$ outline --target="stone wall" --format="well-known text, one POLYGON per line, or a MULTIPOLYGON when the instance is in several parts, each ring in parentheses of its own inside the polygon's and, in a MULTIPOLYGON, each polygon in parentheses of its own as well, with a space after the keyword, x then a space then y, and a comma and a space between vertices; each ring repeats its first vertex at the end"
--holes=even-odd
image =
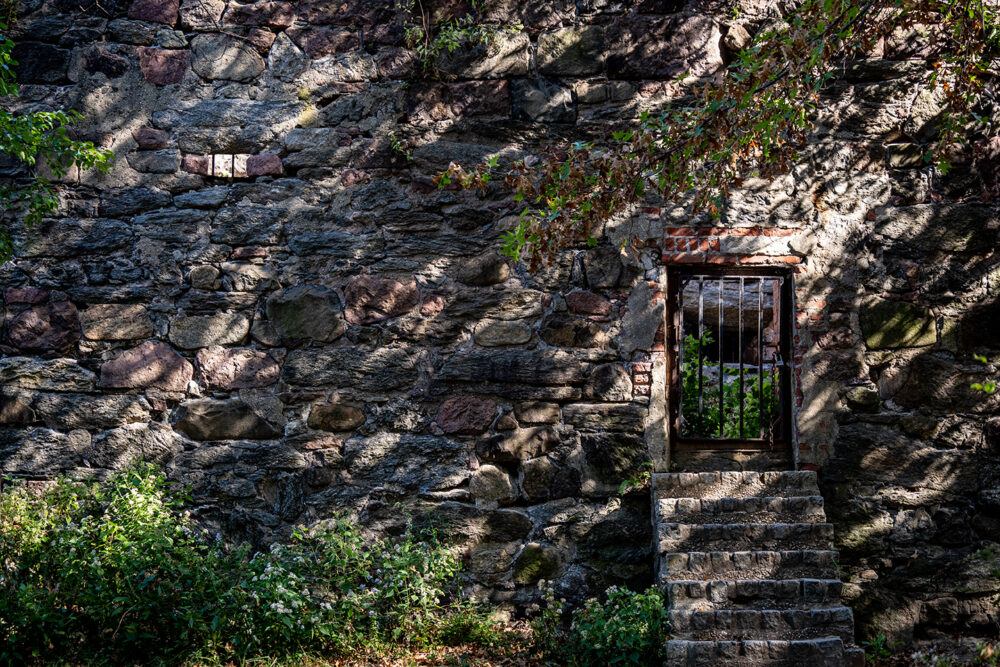
MULTIPOLYGON (((575 599, 616 583, 648 585, 653 569, 648 491, 617 492, 647 461, 666 469, 663 291, 667 266, 692 263, 777 264, 796 268, 796 463, 820 469, 861 629, 907 640, 954 634, 995 634, 994 581, 977 552, 997 536, 997 435, 982 436, 997 403, 972 394, 967 385, 985 374, 970 353, 998 348, 994 332, 999 209, 973 200, 996 183, 960 164, 946 180, 918 159, 937 107, 916 81, 922 67, 904 38, 850 67, 831 88, 807 154, 791 175, 772 183, 748 183, 719 220, 692 218, 679 207, 652 201, 627 222, 608 225, 606 245, 569 252, 535 275, 498 257, 497 240, 519 211, 500 191, 472 193, 436 188, 430 178, 453 160, 470 164, 494 153, 503 161, 566 139, 599 137, 615 124, 683 97, 676 74, 716 72, 773 10, 765 3, 603 2, 491 2, 488 19, 524 28, 438 62, 430 75, 404 43, 401 12, 385 1, 227 3, 222 0, 112 0, 100 3, 26 0, 15 33, 23 106, 75 108, 87 118, 80 131, 119 155, 111 175, 72 174, 58 216, 16 234, 22 250, 0 273, 5 292, 0 371, 0 469, 11 474, 99 476, 137 460, 153 460, 193 488, 195 517, 213 530, 264 544, 338 511, 349 511, 375 530, 400 531, 406 514, 440 521, 461 541, 473 591, 515 609, 538 600, 537 580, 554 580, 561 594, 575 599), (622 254, 614 242, 624 234, 649 239, 646 250, 622 254)), ((733 458, 674 459, 674 466, 731 467, 733 458)), ((462 2, 448 2, 433 12, 463 12, 462 2)))

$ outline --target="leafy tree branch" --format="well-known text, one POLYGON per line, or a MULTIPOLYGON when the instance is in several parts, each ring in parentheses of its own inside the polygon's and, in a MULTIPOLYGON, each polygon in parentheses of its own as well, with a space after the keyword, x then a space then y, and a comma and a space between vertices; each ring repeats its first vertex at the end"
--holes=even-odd
MULTIPOLYGON (((1000 51, 995 12, 979 0, 800 0, 782 21, 759 32, 726 70, 710 80, 694 83, 676 105, 658 114, 643 113, 636 125, 613 133, 603 142, 581 142, 542 151, 516 162, 502 177, 503 186, 525 205, 518 225, 504 236, 504 253, 515 259, 528 258, 531 269, 553 259, 557 251, 584 242, 592 242, 608 220, 631 211, 650 193, 690 205, 692 215, 704 211, 719 217, 733 188, 739 188, 750 175, 769 180, 788 172, 807 143, 809 133, 814 129, 822 91, 835 78, 839 64, 871 53, 879 41, 924 25, 930 29, 928 88, 940 92, 943 100, 936 141, 925 157, 945 171, 958 150, 968 143, 972 124, 984 122, 976 109, 980 99, 992 96, 989 63, 1000 51)), ((456 182, 467 188, 485 188, 495 178, 494 163, 470 167, 453 164, 438 178, 441 184, 456 182)))
MULTIPOLYGON (((0 151, 26 166, 30 172, 30 176, 0 185, 0 209, 5 215, 5 221, 0 227, 0 264, 12 258, 15 248, 9 227, 10 213, 21 213, 26 225, 31 225, 57 210, 59 201, 58 193, 52 181, 65 177, 74 165, 81 170, 97 169, 105 173, 109 171, 114 156, 110 151, 97 147, 91 141, 79 141, 72 138, 67 130, 83 118, 76 111, 39 111, 17 114, 0 108, 0 151), (44 165, 45 175, 39 172, 44 165)), ((8 37, 0 40, 0 97, 16 97, 18 93, 14 70, 17 64, 11 55, 14 44, 8 37)))

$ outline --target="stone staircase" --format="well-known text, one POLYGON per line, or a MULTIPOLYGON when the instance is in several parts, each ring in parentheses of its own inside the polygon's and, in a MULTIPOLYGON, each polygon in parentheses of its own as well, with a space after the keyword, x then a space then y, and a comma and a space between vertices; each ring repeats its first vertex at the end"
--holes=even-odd
POLYGON ((783 472, 717 472, 656 474, 653 478, 653 508, 657 542, 658 578, 668 597, 671 628, 665 665, 696 667, 715 665, 847 666, 864 664, 864 653, 853 646, 853 615, 840 601, 841 587, 833 544, 833 526, 827 523, 815 471, 783 472))

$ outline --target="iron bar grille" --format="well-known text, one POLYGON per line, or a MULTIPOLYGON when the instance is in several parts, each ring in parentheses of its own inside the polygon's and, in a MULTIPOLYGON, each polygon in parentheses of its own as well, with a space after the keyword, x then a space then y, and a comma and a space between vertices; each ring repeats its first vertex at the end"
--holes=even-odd
POLYGON ((717 273, 709 272, 678 272, 671 275, 670 295, 673 325, 669 341, 674 356, 670 365, 672 378, 671 407, 674 440, 680 444, 711 447, 770 447, 787 444, 791 430, 791 347, 790 343, 791 309, 791 276, 771 269, 766 272, 717 273))

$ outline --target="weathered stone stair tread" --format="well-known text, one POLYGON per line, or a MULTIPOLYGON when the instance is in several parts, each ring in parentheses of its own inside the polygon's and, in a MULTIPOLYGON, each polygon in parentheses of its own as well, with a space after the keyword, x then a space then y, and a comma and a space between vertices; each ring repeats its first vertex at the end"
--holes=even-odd
POLYGON ((847 643, 853 640, 853 617, 850 609, 841 605, 819 609, 755 610, 694 610, 672 609, 668 615, 671 625, 671 635, 672 639, 705 640, 777 639, 786 640, 810 639, 837 636, 847 643))
POLYGON ((708 667, 712 665, 725 665, 729 667, 757 665, 768 665, 774 667, 841 667, 846 664, 844 642, 838 637, 797 640, 760 640, 706 641, 668 640, 665 667, 708 667))
POLYGON ((660 473, 653 476, 653 486, 658 498, 709 498, 778 496, 799 496, 820 495, 815 471, 786 471, 778 472, 724 471, 701 473, 660 473))
POLYGON ((833 605, 840 606, 842 583, 839 579, 756 580, 670 581, 666 586, 671 607, 677 609, 730 609, 739 608, 762 609, 782 609, 794 607, 833 605))
POLYGON ((825 514, 822 496, 816 495, 806 496, 774 496, 712 499, 704 498, 668 498, 660 499, 657 504, 658 519, 662 522, 719 523, 723 517, 727 522, 740 521, 763 523, 825 522, 825 514))
POLYGON ((783 551, 746 551, 674 552, 663 554, 660 563, 661 581, 678 580, 738 579, 758 578, 767 579, 818 578, 825 579, 836 578, 838 574, 836 552, 832 550, 787 550, 783 551))
POLYGON ((833 526, 826 522, 823 497, 819 494, 815 471, 760 472, 728 472, 654 474, 653 493, 659 579, 668 600, 671 632, 665 665, 694 667, 709 666, 845 666, 863 664, 863 654, 849 647, 853 639, 853 613, 840 600, 842 590, 833 543, 833 526))
POLYGON ((737 523, 715 524, 690 524, 666 522, 659 524, 659 553, 687 551, 738 551, 750 548, 760 549, 764 548, 831 549, 833 540, 833 525, 828 523, 737 523))

